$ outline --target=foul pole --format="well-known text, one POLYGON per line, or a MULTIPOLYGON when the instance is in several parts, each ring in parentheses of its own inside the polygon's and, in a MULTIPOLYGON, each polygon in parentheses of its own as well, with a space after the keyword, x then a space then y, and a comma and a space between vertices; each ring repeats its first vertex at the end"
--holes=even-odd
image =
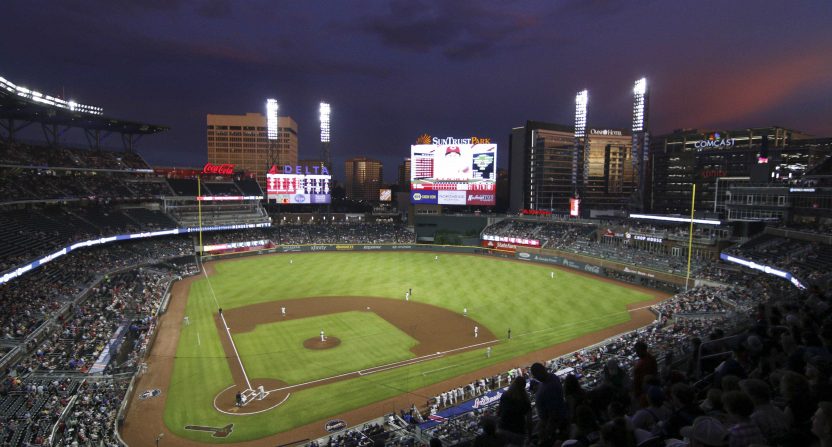
POLYGON ((695 204, 695 196, 696 186, 695 182, 692 186, 691 213, 689 229, 688 259, 687 264, 686 289, 688 291, 689 284, 691 265, 692 248, 693 230, 693 224, 695 204))
POLYGON ((201 175, 197 175, 198 185, 198 194, 197 198, 198 206, 198 213, 199 235, 199 255, 202 256, 203 254, 202 224, 201 203, 200 196, 201 198, 201 175))

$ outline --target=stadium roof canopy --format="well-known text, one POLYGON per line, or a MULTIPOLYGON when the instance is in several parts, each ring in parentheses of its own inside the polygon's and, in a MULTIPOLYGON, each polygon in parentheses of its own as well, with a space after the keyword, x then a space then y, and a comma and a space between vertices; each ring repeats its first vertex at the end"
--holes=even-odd
POLYGON ((0 137, 13 141, 17 132, 33 124, 40 124, 47 142, 51 145, 57 144, 58 138, 67 130, 76 128, 83 130, 91 149, 101 149, 101 140, 114 133, 120 135, 125 149, 132 151, 134 143, 142 136, 169 130, 170 127, 105 117, 101 108, 79 104, 55 98, 17 86, 0 77, 0 137))

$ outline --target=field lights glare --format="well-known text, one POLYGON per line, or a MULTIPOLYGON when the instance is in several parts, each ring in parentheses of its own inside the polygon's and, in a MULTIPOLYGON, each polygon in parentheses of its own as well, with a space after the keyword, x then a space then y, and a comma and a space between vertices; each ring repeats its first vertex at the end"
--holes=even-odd
POLYGON ((325 143, 330 142, 330 122, 331 108, 330 104, 325 102, 321 102, 319 110, 320 112, 320 136, 321 142, 325 143))
POLYGON ((267 138, 270 140, 276 140, 278 137, 278 105, 276 99, 267 99, 266 103, 267 121, 267 138))
POLYGON ((579 92, 576 96, 575 128, 575 137, 578 138, 585 136, 588 99, 588 90, 584 90, 579 92))
POLYGON ((646 78, 642 78, 638 80, 637 80, 634 85, 634 94, 637 95, 644 95, 646 92, 647 86, 646 82, 646 78))

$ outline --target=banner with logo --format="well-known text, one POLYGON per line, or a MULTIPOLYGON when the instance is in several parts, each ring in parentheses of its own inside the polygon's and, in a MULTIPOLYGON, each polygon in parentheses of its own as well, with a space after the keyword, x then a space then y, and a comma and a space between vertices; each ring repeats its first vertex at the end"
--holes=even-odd
POLYGON ((416 204, 438 204, 438 191, 411 191, 411 203, 416 204))
POLYGON ((602 267, 578 261, 568 259, 557 256, 535 254, 524 252, 519 252, 515 255, 517 259, 565 266, 577 270, 584 271, 598 275, 605 276, 606 274, 605 269, 602 267))
POLYGON ((498 404, 500 399, 507 388, 503 388, 498 390, 488 392, 472 400, 464 402, 462 404, 437 412, 434 418, 419 425, 420 429, 424 430, 432 428, 448 420, 460 415, 476 410, 481 410, 498 404))
POLYGON ((446 190, 439 190, 438 193, 438 203, 441 205, 466 205, 466 191, 446 190))

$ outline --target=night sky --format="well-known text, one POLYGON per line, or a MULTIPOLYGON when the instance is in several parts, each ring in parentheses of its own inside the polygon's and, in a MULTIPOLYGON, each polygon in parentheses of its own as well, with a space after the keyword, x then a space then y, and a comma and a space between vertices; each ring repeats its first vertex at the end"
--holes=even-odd
POLYGON ((500 165, 505 166, 509 131, 530 119, 572 125, 576 91, 589 88, 589 127, 630 127, 632 81, 646 75, 652 91, 650 131, 657 134, 679 128, 738 128, 776 125, 832 137, 832 1, 615 1, 585 0, 522 2, 466 0, 339 1, 149 0, 55 1, 5 0, 0 11, 0 75, 14 83, 103 108, 107 116, 170 126, 171 131, 141 140, 138 151, 152 164, 198 166, 206 161, 205 115, 209 113, 240 114, 263 111, 266 97, 277 97, 281 115, 290 115, 299 123, 300 158, 317 158, 319 151, 317 106, 324 99, 333 106, 332 149, 338 175, 347 156, 364 155, 383 160, 386 180, 395 180, 396 167, 418 135, 490 137, 500 145, 500 165))

